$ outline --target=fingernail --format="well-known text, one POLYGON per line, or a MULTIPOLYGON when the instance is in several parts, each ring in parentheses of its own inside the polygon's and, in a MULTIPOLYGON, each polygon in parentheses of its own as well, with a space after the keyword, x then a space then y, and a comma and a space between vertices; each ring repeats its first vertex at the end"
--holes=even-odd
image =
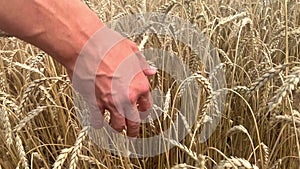
POLYGON ((156 71, 157 71, 157 68, 153 66, 150 66, 150 69, 156 71))
POLYGON ((135 142, 137 139, 137 137, 128 137, 130 141, 135 142))

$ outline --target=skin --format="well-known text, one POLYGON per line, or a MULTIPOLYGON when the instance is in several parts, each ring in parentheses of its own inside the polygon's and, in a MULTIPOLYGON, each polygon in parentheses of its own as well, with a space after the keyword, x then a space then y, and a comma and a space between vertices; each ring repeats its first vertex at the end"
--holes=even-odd
MULTIPOLYGON (((61 0, 57 1, 49 0, 0 0, 0 29, 6 32, 38 47, 46 52, 63 65, 67 70, 70 76, 72 76, 77 58, 81 50, 84 45, 94 33, 105 26, 93 12, 84 4, 79 0, 61 0)), ((112 99, 111 84, 114 72, 122 61, 127 57, 138 52, 136 45, 128 39, 124 39, 114 46, 105 56, 102 63, 97 69, 97 74, 95 83, 95 92, 100 112, 95 113, 103 113, 105 109, 111 112, 111 125, 116 131, 120 132, 126 128, 128 136, 133 137, 137 137, 139 132, 139 121, 141 116, 137 110, 144 111, 151 107, 149 85, 147 77, 155 74, 155 71, 149 67, 136 75, 134 77, 130 83, 128 95, 124 93, 119 93, 120 95, 128 98, 132 104, 132 109, 137 111, 132 114, 134 121, 128 120, 118 112, 112 99)), ((102 127, 102 119, 98 119, 95 127, 102 127)), ((139 67, 139 64, 133 64, 132 67, 139 67)), ((117 78, 121 82, 123 78, 117 78)))

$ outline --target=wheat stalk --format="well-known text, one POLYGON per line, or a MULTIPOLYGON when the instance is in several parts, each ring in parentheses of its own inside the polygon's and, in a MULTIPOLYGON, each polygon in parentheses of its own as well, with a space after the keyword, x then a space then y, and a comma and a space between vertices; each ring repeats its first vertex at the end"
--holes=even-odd
POLYGON ((179 148, 185 152, 193 159, 196 161, 199 161, 198 157, 196 153, 197 152, 194 152, 190 149, 184 145, 176 141, 176 140, 164 138, 165 140, 179 148))
MULTIPOLYGON (((248 131, 243 125, 238 125, 233 127, 229 130, 228 131, 226 135, 229 137, 233 134, 237 133, 238 132, 242 132, 248 136, 246 137, 248 137, 251 144, 251 146, 253 150, 254 153, 255 151, 255 149, 254 144, 249 132, 248 131)), ((256 155, 257 154, 253 153, 255 161, 256 163, 256 155)))

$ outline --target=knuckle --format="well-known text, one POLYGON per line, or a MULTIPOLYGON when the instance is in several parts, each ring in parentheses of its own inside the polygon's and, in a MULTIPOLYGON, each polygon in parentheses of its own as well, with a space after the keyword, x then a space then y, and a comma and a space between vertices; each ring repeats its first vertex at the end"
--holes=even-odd
POLYGON ((121 132, 125 129, 125 125, 113 125, 111 126, 115 131, 119 132, 121 132))
POLYGON ((147 111, 149 108, 149 106, 141 106, 143 107, 139 107, 139 111, 147 111))
POLYGON ((132 123, 129 127, 128 125, 129 130, 131 130, 135 131, 139 129, 140 125, 139 123, 132 123))
POLYGON ((132 104, 136 102, 138 97, 137 93, 130 93, 129 98, 131 104, 132 104))

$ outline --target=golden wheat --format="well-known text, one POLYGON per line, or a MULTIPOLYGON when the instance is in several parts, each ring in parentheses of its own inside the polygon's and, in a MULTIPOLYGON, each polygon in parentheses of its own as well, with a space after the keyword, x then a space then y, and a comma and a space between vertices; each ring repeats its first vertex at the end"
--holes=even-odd
MULTIPOLYGON (((156 103, 153 107, 155 118, 151 115, 147 119, 150 124, 142 124, 140 137, 152 137, 175 125, 174 134, 182 128, 189 132, 182 141, 166 136, 164 142, 176 146, 155 157, 123 157, 119 151, 128 150, 128 154, 134 154, 127 144, 122 147, 110 147, 117 150, 114 154, 86 140, 88 128, 81 129, 80 118, 76 113, 79 109, 74 103, 71 83, 63 67, 42 51, 7 34, 0 31, 0 117, 1 121, 0 136, 0 169, 25 168, 155 168, 159 169, 166 168, 231 168, 298 169, 300 164, 299 136, 300 132, 299 106, 300 102, 299 87, 299 78, 300 4, 299 0, 292 1, 252 0, 239 1, 235 0, 217 1, 203 0, 141 1, 121 1, 83 0, 105 23, 133 14, 148 12, 158 12, 178 17, 188 21, 206 36, 214 48, 209 52, 215 52, 220 59, 219 63, 209 71, 189 45, 164 35, 153 26, 141 28, 141 34, 130 38, 138 44, 140 50, 158 48, 170 52, 189 68, 192 75, 178 82, 165 72, 169 65, 165 64, 151 80, 151 88, 159 90, 163 96, 160 103, 156 103), (181 96, 186 95, 192 85, 199 85, 199 93, 194 93, 199 99, 196 112, 180 112, 187 105, 181 96), (215 116, 220 116, 220 121, 214 133, 203 143, 198 138, 215 116), (215 82, 220 72, 225 72, 226 84, 215 92, 215 82), (228 90, 224 103, 220 107, 218 97, 228 90), (182 121, 182 126, 176 126, 176 117, 182 121), (197 121, 193 125, 189 123, 190 119, 197 121)), ((181 32, 173 22, 162 28, 166 31, 181 32)), ((110 118, 109 112, 105 111, 105 119, 109 124, 110 118)))

